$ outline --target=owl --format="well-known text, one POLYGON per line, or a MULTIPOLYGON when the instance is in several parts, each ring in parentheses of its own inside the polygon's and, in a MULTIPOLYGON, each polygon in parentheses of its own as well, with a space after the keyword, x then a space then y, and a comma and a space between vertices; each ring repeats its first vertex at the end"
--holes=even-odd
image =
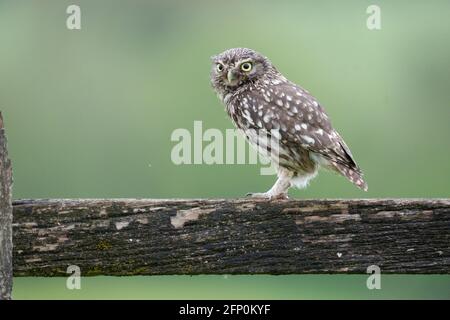
POLYGON ((332 126, 329 118, 324 109, 310 93, 289 80, 280 73, 268 58, 253 50, 246 48, 232 48, 212 57, 211 83, 219 98, 223 103, 229 116, 234 124, 245 136, 248 142, 264 155, 269 156, 277 172, 278 177, 271 189, 264 193, 251 193, 247 196, 269 199, 286 199, 289 187, 305 188, 316 175, 320 167, 327 168, 344 176, 362 190, 367 191, 367 185, 363 178, 362 171, 356 163, 350 150, 340 135, 332 126))

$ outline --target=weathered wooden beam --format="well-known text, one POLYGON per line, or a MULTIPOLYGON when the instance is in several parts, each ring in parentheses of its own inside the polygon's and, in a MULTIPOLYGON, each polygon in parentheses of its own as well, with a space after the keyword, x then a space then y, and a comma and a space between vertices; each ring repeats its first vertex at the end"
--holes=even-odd
POLYGON ((0 114, 0 300, 7 300, 11 299, 13 267, 12 266, 12 212, 12 169, 11 162, 8 156, 7 145, 7 141, 1 111, 0 114))
POLYGON ((416 200, 387 199, 383 200, 302 200, 291 201, 219 200, 145 200, 127 199, 105 200, 57 200, 18 200, 14 202, 14 276, 52 276, 65 275, 68 265, 78 265, 83 275, 237 274, 346 273, 365 273, 369 265, 378 265, 383 273, 450 273, 450 199, 416 200))

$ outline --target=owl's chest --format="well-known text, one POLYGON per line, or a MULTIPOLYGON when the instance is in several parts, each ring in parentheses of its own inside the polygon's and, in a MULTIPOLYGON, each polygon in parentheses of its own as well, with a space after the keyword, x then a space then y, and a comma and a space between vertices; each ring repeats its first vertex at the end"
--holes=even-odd
POLYGON ((239 107, 239 103, 237 102, 231 102, 227 104, 227 113, 229 117, 230 117, 234 124, 237 128, 243 129, 246 127, 246 123, 243 119, 243 114, 239 107))
POLYGON ((255 115, 252 113, 252 104, 248 102, 247 98, 234 97, 228 100, 230 101, 225 102, 227 112, 229 116, 232 120, 234 124, 237 128, 245 131, 249 129, 259 129, 256 122, 255 115))
POLYGON ((257 114, 255 112, 256 108, 248 98, 245 97, 242 99, 237 98, 232 100, 227 104, 227 112, 232 121, 237 129, 241 132, 250 144, 254 146, 267 147, 270 136, 267 132, 262 126, 261 120, 258 120, 257 114))

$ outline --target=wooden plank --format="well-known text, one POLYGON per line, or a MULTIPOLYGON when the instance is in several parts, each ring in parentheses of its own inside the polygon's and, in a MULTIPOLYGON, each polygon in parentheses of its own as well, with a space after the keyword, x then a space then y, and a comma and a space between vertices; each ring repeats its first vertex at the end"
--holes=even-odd
POLYGON ((14 272, 16 276, 65 276, 68 265, 80 266, 82 276, 103 275, 236 274, 364 273, 371 264, 379 266, 382 273, 419 274, 450 274, 450 199, 393 199, 265 201, 249 199, 229 200, 175 200, 97 199, 74 200, 54 199, 50 200, 19 200, 14 202, 14 272))
POLYGON ((13 270, 12 263, 12 210, 12 168, 10 159, 8 158, 7 141, 1 111, 0 113, 0 300, 7 300, 11 299, 13 270))

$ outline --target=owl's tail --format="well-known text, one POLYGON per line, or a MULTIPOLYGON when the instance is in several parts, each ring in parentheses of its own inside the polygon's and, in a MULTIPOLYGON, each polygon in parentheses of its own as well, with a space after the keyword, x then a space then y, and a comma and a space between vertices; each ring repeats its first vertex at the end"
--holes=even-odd
POLYGON ((332 167, 338 172, 344 176, 359 188, 365 191, 369 190, 368 189, 368 184, 364 181, 362 172, 361 171, 358 167, 351 168, 348 166, 344 165, 340 163, 333 162, 332 167))

